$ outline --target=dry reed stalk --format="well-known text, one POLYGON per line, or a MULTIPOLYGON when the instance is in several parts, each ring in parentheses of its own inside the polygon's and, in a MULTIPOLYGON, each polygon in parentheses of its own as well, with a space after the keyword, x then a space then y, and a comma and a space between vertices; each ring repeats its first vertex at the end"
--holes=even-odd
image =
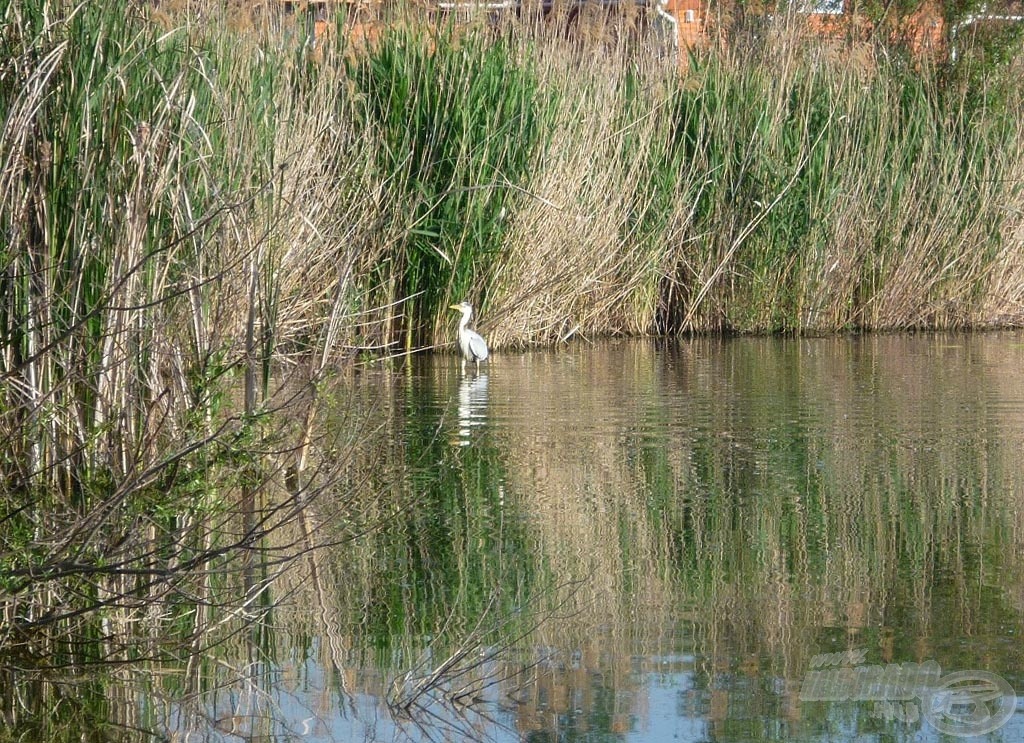
POLYGON ((503 320, 490 331, 495 345, 517 344, 564 340, 576 334, 643 332, 653 318, 652 302, 644 302, 646 317, 637 315, 636 293, 651 285, 652 246, 637 244, 629 226, 631 215, 646 208, 636 200, 643 192, 645 153, 658 118, 652 116, 624 122, 621 102, 622 68, 615 74, 615 58, 585 65, 547 53, 542 73, 547 85, 559 90, 559 115, 513 213, 504 254, 489 278, 488 307, 503 320), (624 150, 623 130, 629 128, 629 137, 639 142, 629 157, 624 150))
MULTIPOLYGON (((1020 184, 1024 184, 1024 147, 1009 148, 1001 153, 1005 161, 985 181, 998 191, 993 197, 995 210, 1002 215, 998 250, 992 257, 988 270, 987 278, 974 321, 983 326, 1023 325, 1024 312, 1024 208, 1019 199, 1024 190, 1020 184), (1004 189, 1005 184, 1017 184, 1015 188, 1004 189)), ((1024 141, 1024 123, 1018 119, 1012 141, 1024 141)))

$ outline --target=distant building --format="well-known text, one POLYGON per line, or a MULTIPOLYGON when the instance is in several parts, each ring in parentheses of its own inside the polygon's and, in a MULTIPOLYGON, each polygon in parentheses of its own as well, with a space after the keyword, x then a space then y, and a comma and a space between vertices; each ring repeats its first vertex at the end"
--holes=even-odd
MULTIPOLYGON (((779 12, 779 4, 767 2, 760 6, 737 0, 408 0, 411 7, 448 14, 463 14, 467 18, 482 13, 496 19, 509 12, 525 18, 528 14, 564 20, 568 33, 573 33, 581 16, 588 12, 600 12, 628 19, 637 28, 661 27, 661 34, 683 67, 687 64, 689 53, 727 42, 736 18, 757 16, 766 19, 779 12)), ((998 0, 948 29, 939 0, 923 0, 913 12, 901 14, 892 9, 880 20, 872 20, 864 10, 863 0, 790 0, 789 11, 793 20, 803 23, 808 33, 825 38, 866 41, 883 35, 888 40, 901 42, 915 54, 945 53, 950 42, 955 45, 958 36, 983 27, 1024 21, 1024 0, 998 0)), ((348 8, 348 34, 363 40, 374 35, 377 27, 376 12, 383 4, 382 0, 265 0, 256 5, 261 12, 275 10, 281 15, 298 20, 307 41, 313 47, 332 31, 333 18, 342 5, 348 8)))

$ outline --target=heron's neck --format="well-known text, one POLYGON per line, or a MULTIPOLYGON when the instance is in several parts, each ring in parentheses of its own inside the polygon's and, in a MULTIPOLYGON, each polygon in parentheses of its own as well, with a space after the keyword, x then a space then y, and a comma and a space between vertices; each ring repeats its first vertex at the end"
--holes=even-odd
POLYGON ((469 322, 471 313, 466 312, 468 313, 464 313, 460 322, 459 329, 462 330, 466 328, 469 322))

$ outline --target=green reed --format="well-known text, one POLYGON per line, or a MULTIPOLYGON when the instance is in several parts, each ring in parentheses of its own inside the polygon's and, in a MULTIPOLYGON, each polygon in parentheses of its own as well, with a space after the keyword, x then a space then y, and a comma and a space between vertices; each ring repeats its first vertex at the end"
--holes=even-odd
POLYGON ((433 34, 399 25, 384 33, 377 45, 348 64, 347 75, 355 91, 353 126, 369 128, 380 136, 374 151, 385 202, 383 216, 396 234, 385 261, 372 269, 367 302, 384 304, 411 297, 404 311, 406 346, 440 332, 440 325, 447 325, 446 305, 462 299, 485 300, 486 276, 501 262, 508 215, 517 202, 516 185, 522 182, 538 148, 545 121, 545 103, 530 61, 517 59, 514 48, 501 40, 489 41, 480 33, 458 33, 451 25, 437 28, 433 34))
POLYGON ((894 64, 865 72, 795 54, 786 65, 774 56, 736 61, 713 58, 694 72, 696 82, 674 93, 677 125, 672 134, 689 162, 709 173, 709 181, 693 197, 697 204, 690 227, 699 238, 677 260, 683 274, 675 277, 685 289, 665 311, 680 327, 733 329, 738 331, 835 330, 844 327, 888 328, 976 324, 993 275, 1004 268, 1000 244, 1016 255, 1012 214, 1005 205, 1016 198, 1012 177, 1020 165, 1004 149, 1021 134, 983 111, 967 111, 963 98, 942 87, 934 72, 910 73, 894 64))
MULTIPOLYGON (((251 567, 252 551, 285 520, 277 501, 299 498, 270 486, 296 447, 282 437, 292 424, 266 416, 269 362, 283 345, 299 339, 279 301, 289 290, 279 232, 292 226, 278 159, 292 154, 277 136, 288 54, 238 54, 239 46, 188 23, 164 30, 143 13, 143 8, 42 1, 0 4, 3 26, 2 109, 7 113, 0 139, 0 229, 6 238, 0 249, 0 439, 3 443, 0 502, 0 598, 6 621, 0 644, 7 662, 43 679, 52 669, 196 652, 191 640, 218 625, 220 607, 257 606, 259 577, 251 567), (158 640, 162 630, 180 642, 158 640)), ((319 342, 321 325, 302 327, 319 342)), ((65 693, 43 680, 47 695, 65 693)), ((302 159, 292 157, 288 164, 302 172, 302 159)))

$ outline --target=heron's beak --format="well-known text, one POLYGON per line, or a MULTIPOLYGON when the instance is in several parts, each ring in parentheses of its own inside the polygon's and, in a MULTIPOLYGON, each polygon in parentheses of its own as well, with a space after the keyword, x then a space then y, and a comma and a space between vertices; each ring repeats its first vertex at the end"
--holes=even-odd
POLYGON ((461 310, 461 306, 459 305, 451 305, 450 304, 449 309, 456 310, 461 310))

